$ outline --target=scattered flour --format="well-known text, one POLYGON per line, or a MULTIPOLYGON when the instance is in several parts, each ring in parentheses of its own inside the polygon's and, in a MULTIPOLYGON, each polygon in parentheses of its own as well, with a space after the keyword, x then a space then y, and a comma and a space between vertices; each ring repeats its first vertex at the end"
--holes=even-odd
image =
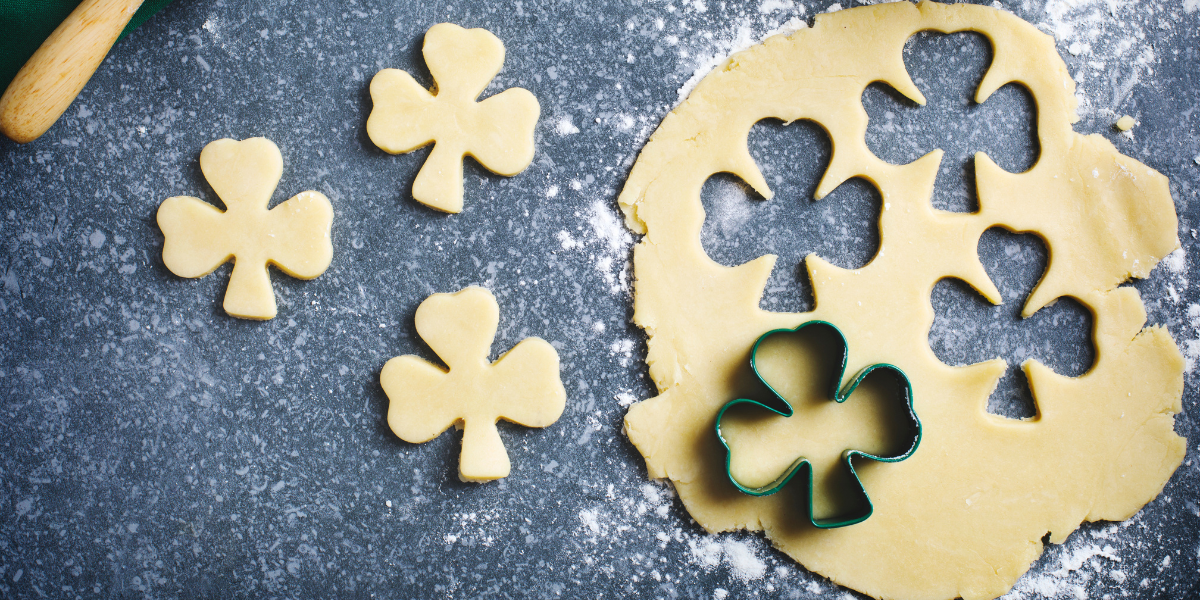
POLYGON ((1060 46, 1080 59, 1070 66, 1077 86, 1078 113, 1082 116, 1097 113, 1114 117, 1144 76, 1153 74, 1157 58, 1153 45, 1148 40, 1147 31, 1171 26, 1169 22, 1157 17, 1153 8, 1125 0, 1049 0, 1044 7, 1046 19, 1038 26, 1053 35, 1060 46), (1111 92, 1101 95, 1101 91, 1111 92))
POLYGON ((1061 559, 1059 569, 1050 574, 1056 577, 1061 578, 1068 577, 1071 572, 1078 571, 1091 559, 1095 557, 1102 557, 1114 562, 1121 562, 1120 558, 1114 554, 1115 550, 1110 546, 1106 546, 1102 549, 1094 544, 1082 547, 1064 555, 1061 559))
POLYGON ((618 357, 618 362, 622 367, 626 367, 634 361, 633 351, 635 346, 633 340, 627 339, 621 339, 613 342, 610 346, 610 352, 618 357))
POLYGON ((767 572, 767 565, 757 554, 754 548, 749 542, 732 539, 717 541, 717 536, 709 536, 704 538, 688 540, 689 551, 695 563, 706 570, 710 570, 720 565, 723 559, 734 576, 743 581, 762 579, 767 572))
POLYGON ((1183 346, 1185 361, 1185 369, 1188 374, 1194 373, 1197 362, 1200 358, 1200 304, 1192 303, 1188 306, 1187 313, 1188 324, 1190 328, 1186 333, 1190 338, 1183 341, 1183 346))
POLYGON ((213 36, 215 43, 220 44, 222 40, 222 33, 219 20, 212 18, 208 18, 202 26, 203 29, 213 36))
MULTIPOLYGON (((554 236, 564 251, 585 250, 590 247, 594 249, 592 256, 593 265, 609 287, 610 293, 616 294, 629 290, 629 249, 633 243, 632 236, 618 219, 615 210, 609 208, 606 202, 597 199, 591 206, 587 217, 590 231, 577 237, 567 230, 560 230, 554 236)), ((585 185, 583 181, 572 180, 569 187, 573 190, 580 191, 585 185)), ((557 194, 556 186, 553 191, 557 194)))
POLYGON ((555 124, 555 129, 558 134, 564 136, 578 133, 581 131, 574 124, 571 116, 567 115, 560 118, 555 124))
POLYGON ((612 209, 603 201, 597 201, 592 205, 589 223, 596 236, 613 252, 623 252, 632 242, 632 237, 612 209))
POLYGON ((754 550, 747 542, 727 538, 722 545, 726 562, 734 576, 744 581, 755 580, 762 578, 766 572, 767 566, 757 555, 754 550))
POLYGON ((614 210, 605 202, 598 200, 592 205, 589 217, 589 224, 593 233, 601 244, 601 251, 595 258, 594 266, 609 286, 611 293, 616 294, 629 289, 629 248, 633 242, 632 236, 618 218, 614 210))
POLYGON ((1185 12, 1189 14, 1198 10, 1200 10, 1200 0, 1183 0, 1183 8, 1185 12))
POLYGON ((573 238, 569 232, 562 230, 557 233, 556 237, 560 243, 563 250, 572 250, 583 246, 582 242, 573 238))
POLYGON ((1099 597, 1089 593, 1089 586, 1106 578, 1118 584, 1123 584, 1129 576, 1124 571, 1112 568, 1114 563, 1123 563, 1113 543, 1129 550, 1129 540, 1124 530, 1132 520, 1085 532, 1081 531, 1073 534, 1063 546, 1050 548, 1046 552, 1057 554, 1057 569, 1053 558, 1046 561, 1046 568, 1038 575, 1030 574, 1021 578, 1010 592, 1002 596, 1000 600, 1068 599, 1085 599, 1099 597), (1097 544, 1094 540, 1104 540, 1111 543, 1097 544))
POLYGON ((640 487, 642 494, 646 501, 656 505, 662 503, 662 493, 660 488, 652 483, 647 483, 640 487))
MULTIPOLYGON (((717 180, 713 186, 713 193, 710 197, 710 205, 706 207, 707 214, 705 226, 702 230, 702 236, 706 238, 716 236, 723 240, 736 240, 742 237, 746 225, 750 223, 755 214, 752 209, 746 187, 738 182, 726 180, 717 180)), ((706 245, 720 243, 717 239, 703 239, 706 245)))
POLYGON ((1187 268, 1186 252, 1183 248, 1179 248, 1164 258, 1163 263, 1172 274, 1182 274, 1186 272, 1187 268))
POLYGON ((712 538, 707 539, 693 540, 689 540, 689 550, 693 558, 698 565, 706 569, 710 569, 714 568, 720 564, 722 553, 722 546, 712 538))
POLYGON ((585 509, 580 511, 579 516, 580 519, 586 527, 590 530, 593 535, 597 535, 601 533, 601 528, 598 517, 598 512, 594 509, 585 509))
POLYGON ((797 6, 793 0, 763 0, 758 8, 758 12, 762 14, 769 14, 781 10, 798 10, 799 14, 804 14, 805 8, 803 5, 797 6))
POLYGON ((627 407, 631 405, 636 401, 636 396, 630 392, 624 391, 613 397, 617 400, 619 405, 623 407, 627 407))

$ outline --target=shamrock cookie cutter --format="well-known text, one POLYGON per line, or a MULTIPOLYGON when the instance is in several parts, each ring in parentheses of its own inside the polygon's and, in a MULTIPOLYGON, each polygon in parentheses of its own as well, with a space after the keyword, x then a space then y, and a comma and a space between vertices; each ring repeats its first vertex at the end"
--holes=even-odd
POLYGON ((741 398, 726 403, 717 414, 715 431, 726 452, 725 471, 728 478, 739 491, 752 496, 767 496, 779 491, 799 473, 804 472, 807 489, 805 507, 809 521, 817 528, 830 529, 852 525, 866 520, 873 512, 873 506, 853 464, 854 459, 858 457, 886 463, 900 462, 911 456, 918 448, 922 433, 920 421, 913 407, 911 383, 902 370, 894 365, 883 363, 872 364, 859 371, 851 381, 839 391, 838 385, 844 377, 848 359, 848 345, 842 332, 834 324, 821 320, 811 320, 793 329, 774 329, 759 336, 752 349, 750 363, 755 375, 770 391, 771 400, 763 401, 741 398), (912 442, 902 453, 882 456, 848 448, 841 453, 841 463, 849 472, 857 488, 858 503, 849 510, 835 517, 818 519, 813 514, 813 470, 808 458, 801 456, 794 461, 773 482, 757 487, 745 485, 736 478, 731 470, 732 450, 721 428, 726 412, 736 406, 745 404, 760 407, 786 418, 792 417, 795 411, 790 403, 762 376, 757 363, 759 349, 765 340, 777 334, 797 333, 810 326, 825 327, 835 333, 842 349, 840 364, 832 381, 831 399, 839 404, 844 402, 855 392, 866 377, 877 370, 886 370, 895 374, 900 385, 900 394, 911 418, 912 442))

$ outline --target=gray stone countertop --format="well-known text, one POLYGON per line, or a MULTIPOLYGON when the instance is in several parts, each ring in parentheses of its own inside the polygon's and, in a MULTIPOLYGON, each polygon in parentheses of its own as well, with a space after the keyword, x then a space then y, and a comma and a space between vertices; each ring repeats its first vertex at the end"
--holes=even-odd
MULTIPOLYGON (((644 334, 630 322, 630 235, 622 225, 615 199, 641 147, 692 80, 730 50, 758 40, 793 17, 811 21, 829 2, 678 0, 631 2, 239 2, 195 0, 175 2, 118 45, 62 120, 42 138, 26 146, 0 140, 0 590, 5 597, 550 597, 827 598, 860 597, 795 564, 754 533, 707 534, 690 519, 668 485, 649 481, 641 458, 620 430, 627 405, 655 393, 646 373, 644 334), (406 353, 434 358, 413 330, 413 313, 424 297, 471 285, 493 289, 502 308, 494 355, 533 335, 555 343, 569 400, 561 421, 546 430, 500 427, 514 466, 509 479, 485 485, 461 484, 456 477, 457 432, 418 446, 400 441, 388 428, 379 372, 386 359, 406 353), (396 66, 431 84, 419 50, 426 28, 443 21, 492 30, 507 46, 507 62, 484 95, 519 86, 534 92, 542 106, 534 165, 516 178, 499 178, 467 160, 465 212, 450 218, 413 202, 408 190, 428 150, 393 157, 378 150, 365 135, 370 79, 379 69, 396 66), (266 323, 232 319, 220 307, 230 265, 201 280, 176 278, 163 264, 155 210, 167 196, 190 195, 218 202, 199 171, 198 153, 212 139, 267 136, 283 150, 284 171, 275 202, 311 188, 328 195, 335 208, 333 264, 321 278, 303 282, 272 272, 280 316, 266 323)), ((1188 455, 1164 492, 1129 522, 1086 524, 1061 546, 1049 546, 1010 598, 1184 598, 1199 594, 1200 480, 1196 358, 1200 357, 1200 284, 1193 288, 1200 200, 1200 5, 1197 1, 1002 0, 994 3, 1053 33, 1084 99, 1077 131, 1098 134, 1170 178, 1184 249, 1135 285, 1146 300, 1150 323, 1168 326, 1190 363, 1177 431, 1190 439, 1188 455), (1129 135, 1111 126, 1124 113, 1140 121, 1129 135)), ((905 59, 931 104, 919 109, 874 86, 863 97, 873 123, 867 141, 885 159, 907 162, 938 146, 947 152, 934 204, 969 211, 975 202, 966 157, 980 149, 1015 171, 1036 159, 1031 100, 1015 86, 979 107, 965 100, 989 60, 989 47, 978 35, 920 35, 910 41, 905 59)), ((812 251, 846 267, 868 262, 878 244, 878 199, 871 187, 851 181, 826 202, 756 220, 744 187, 718 176, 705 186, 705 248, 717 261, 733 265, 770 251, 781 255, 763 307, 795 311, 812 303, 800 263, 812 251), (833 224, 793 232, 788 220, 833 224)), ((1090 316, 1082 306, 1062 301, 1027 324, 1016 317, 1013 302, 993 309, 961 284, 935 287, 931 346, 947 363, 963 365, 999 355, 1013 365, 1033 356, 1064 374, 1079 375, 1091 365, 1090 316)), ((767 176, 804 198, 827 161, 828 143, 812 126, 763 123, 752 132, 751 145, 767 176)), ((979 251, 1006 298, 1022 298, 1041 274, 1047 254, 1036 238, 996 231, 986 234, 979 251)), ((991 401, 992 411, 1018 417, 1032 411, 1027 386, 1014 366, 991 401)))

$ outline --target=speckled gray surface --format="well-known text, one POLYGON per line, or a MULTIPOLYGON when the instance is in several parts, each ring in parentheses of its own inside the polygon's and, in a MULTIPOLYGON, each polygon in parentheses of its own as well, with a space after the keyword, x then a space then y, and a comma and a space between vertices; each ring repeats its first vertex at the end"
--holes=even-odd
MULTIPOLYGON (((217 0, 176 2, 119 45, 63 120, 35 144, 0 143, 0 320, 0 594, 9 597, 726 597, 843 598, 848 592, 805 570, 751 533, 707 535, 690 520, 668 487, 647 481, 641 459, 619 430, 627 403, 653 394, 645 372, 643 335, 630 322, 628 265, 631 238, 620 225, 614 199, 638 151, 698 69, 794 17, 809 19, 829 3, 696 1, 599 2, 273 3, 269 7, 217 0), (544 431, 501 426, 514 466, 508 480, 480 486, 457 482, 455 432, 420 446, 403 443, 388 431, 378 373, 387 358, 410 352, 433 358, 412 330, 413 311, 427 295, 475 284, 492 288, 502 307, 495 354, 534 334, 558 347, 569 403, 561 421, 544 431), (364 133, 370 76, 383 67, 403 68, 429 84, 419 51, 423 31, 441 20, 492 30, 508 47, 505 67, 485 94, 517 85, 531 90, 543 105, 534 166, 514 179, 498 178, 467 162, 465 212, 449 217, 424 209, 407 196, 426 151, 392 158, 374 147, 364 133), (276 202, 308 188, 324 192, 335 206, 333 266, 321 278, 303 283, 274 273, 280 316, 265 324, 228 318, 219 307, 230 267, 200 280, 177 279, 162 266, 155 212, 161 200, 180 193, 217 201, 198 171, 198 153, 209 140, 262 135, 280 145, 286 165, 276 202)), ((1200 1, 1041 0, 997 3, 1054 34, 1085 98, 1077 131, 1099 133, 1170 178, 1185 248, 1139 283, 1152 322, 1167 325, 1190 360, 1177 432, 1190 438, 1188 456, 1161 496, 1129 522, 1089 524, 1043 555, 1010 598, 1189 598, 1197 594, 1200 529, 1196 360, 1200 352, 1200 290, 1191 286, 1200 204, 1200 1), (1141 121, 1131 134, 1118 134, 1110 125, 1123 113, 1141 121)), ((867 142, 885 159, 906 162, 937 146, 948 150, 935 204, 964 211, 973 205, 964 157, 983 149, 1011 170, 1032 162, 1030 101, 1015 88, 976 108, 964 100, 989 52, 972 36, 921 36, 910 42, 909 64, 931 105, 916 109, 873 87, 863 97, 873 121, 867 142)), ((798 264, 811 250, 847 266, 868 261, 878 242, 872 189, 851 182, 819 204, 796 201, 796 213, 753 203, 735 181, 718 178, 706 185, 704 245, 716 260, 733 264, 772 250, 782 256, 763 306, 794 310, 810 302, 798 264)), ((934 290, 933 349, 948 363, 973 362, 998 355, 1014 365, 1031 355, 1065 374, 1079 374, 1092 362, 1087 311, 1063 301, 1025 323, 1014 317, 1015 301, 992 309, 965 287, 946 282, 934 290)), ((804 200, 824 163, 817 129, 765 123, 751 135, 765 173, 804 200)), ((980 246, 985 265, 1008 299, 1026 294, 1046 260, 1037 240, 993 231, 980 246)), ((1020 416, 1032 407, 1022 381, 1011 375, 991 402, 995 412, 1020 416)))

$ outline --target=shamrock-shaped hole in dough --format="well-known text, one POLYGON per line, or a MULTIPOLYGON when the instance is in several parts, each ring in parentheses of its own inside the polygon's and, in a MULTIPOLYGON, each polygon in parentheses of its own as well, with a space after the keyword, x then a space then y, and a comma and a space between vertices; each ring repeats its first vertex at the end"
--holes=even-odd
POLYGON ((931 201, 935 208, 957 212, 976 212, 978 208, 973 155, 982 151, 1005 170, 1013 173, 1024 172, 1035 164, 1040 154, 1036 122, 1036 104, 1026 88, 1016 82, 1003 86, 981 103, 975 102, 975 94, 992 59, 992 48, 986 37, 977 33, 944 34, 927 31, 910 37, 904 48, 905 65, 914 83, 925 94, 926 104, 921 106, 882 83, 873 84, 864 91, 861 99, 869 119, 865 142, 875 155, 893 164, 907 164, 938 148, 944 151, 931 201))
POLYGON ((1015 419, 1035 418, 1039 412, 1021 364, 1034 358, 1059 374, 1076 377, 1086 373, 1094 363, 1095 352, 1092 338, 1093 318, 1089 310, 1072 298, 1061 298, 1026 318, 1020 317, 1025 301, 1047 268, 1047 253, 1043 242, 1035 234, 1018 234, 996 227, 988 230, 981 236, 978 251, 981 262, 1003 297, 1004 304, 993 305, 960 279, 943 279, 934 288, 930 297, 935 316, 928 338, 930 346, 941 361, 951 365, 970 365, 1000 357, 1008 363, 1007 371, 988 400, 988 413, 1015 419))
POLYGON ((812 253, 841 268, 856 269, 867 265, 878 252, 881 199, 875 186, 862 178, 849 179, 821 200, 814 200, 815 190, 828 165, 833 148, 823 127, 807 119, 786 124, 774 118, 757 123, 751 130, 747 141, 752 155, 776 196, 767 202, 738 178, 723 173, 711 176, 702 189, 701 197, 706 216, 701 232, 701 245, 712 260, 727 266, 737 266, 769 253, 779 256, 759 304, 763 309, 779 312, 807 312, 813 308, 812 289, 804 259, 812 253))
POLYGON ((790 484, 801 490, 799 512, 807 510, 810 521, 818 527, 835 527, 860 521, 871 514, 871 505, 860 479, 885 462, 901 461, 915 451, 920 437, 919 423, 913 413, 907 379, 891 365, 872 365, 846 381, 844 370, 849 350, 839 330, 826 323, 814 320, 794 330, 777 330, 763 335, 753 351, 752 368, 746 379, 757 385, 749 396, 730 402, 718 416, 718 431, 728 450, 727 470, 730 478, 744 492, 756 495, 772 494, 790 484))

